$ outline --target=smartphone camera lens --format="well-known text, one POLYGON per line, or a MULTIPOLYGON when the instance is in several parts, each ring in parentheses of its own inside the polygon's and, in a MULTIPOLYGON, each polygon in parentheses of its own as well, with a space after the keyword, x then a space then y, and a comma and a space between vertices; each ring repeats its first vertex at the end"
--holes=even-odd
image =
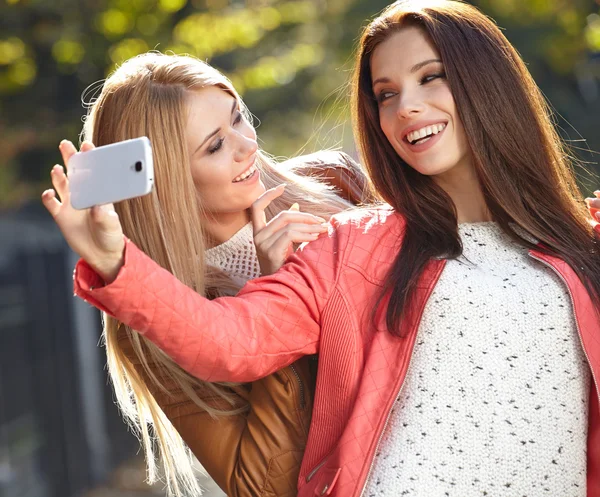
POLYGON ((137 161, 135 164, 135 171, 137 172, 141 172, 142 170, 142 163, 141 161, 137 161))

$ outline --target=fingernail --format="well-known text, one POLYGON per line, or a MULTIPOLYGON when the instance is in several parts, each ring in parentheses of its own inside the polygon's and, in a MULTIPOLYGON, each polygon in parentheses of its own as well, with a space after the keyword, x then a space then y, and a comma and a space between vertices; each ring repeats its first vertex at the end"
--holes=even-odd
POLYGON ((596 190, 595 192, 594 190, 594 194, 598 196, 599 194, 600 196, 600 190, 596 190))
POLYGON ((327 225, 327 220, 323 218, 316 216, 314 217, 324 225, 327 225))
POLYGON ((599 222, 600 220, 600 212, 597 212, 595 215, 596 218, 599 222))

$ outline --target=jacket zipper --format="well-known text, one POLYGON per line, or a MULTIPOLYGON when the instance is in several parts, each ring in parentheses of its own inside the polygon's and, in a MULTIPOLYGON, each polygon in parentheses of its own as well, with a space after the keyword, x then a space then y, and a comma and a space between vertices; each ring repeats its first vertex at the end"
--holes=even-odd
POLYGON ((583 351, 587 361, 596 390, 597 395, 600 403, 600 391, 598 387, 598 383, 595 376, 589 357, 584 345, 579 324, 577 320, 574 299, 570 288, 567 282, 561 273, 552 265, 546 261, 531 253, 528 255, 552 270, 561 280, 566 288, 570 298, 574 319, 576 326, 577 332, 580 342, 583 351))
MULTIPOLYGON (((394 398, 392 405, 388 411, 386 419, 382 430, 377 441, 373 457, 360 494, 360 497, 363 497, 373 468, 375 463, 375 456, 376 454, 390 419, 394 404, 401 393, 405 384, 406 377, 412 362, 413 353, 414 347, 413 343, 413 351, 412 349, 405 375, 399 388, 394 398)), ((415 336, 415 344, 418 337, 418 327, 417 329, 417 336, 415 336)), ((416 326, 420 326, 420 323, 416 326)))
POLYGON ((297 370, 294 365, 289 365, 290 369, 296 378, 299 386, 300 407, 303 409, 305 408, 305 403, 304 386, 300 376, 297 370))
POLYGON ((306 476, 306 482, 308 483, 318 471, 327 461, 329 457, 330 456, 326 456, 310 473, 306 476))
POLYGON ((376 454, 390 419, 394 404, 401 393, 405 384, 406 378, 412 362, 414 347, 419 335, 419 329, 423 314, 424 309, 445 267, 445 262, 437 274, 434 283, 430 289, 426 300, 423 305, 422 311, 419 320, 416 324, 416 334, 412 349, 411 350, 408 364, 404 376, 393 401, 392 405, 388 411, 384 425, 379 435, 375 448, 374 454, 361 491, 359 495, 361 497, 364 495, 369 478, 375 463, 375 456, 376 454))

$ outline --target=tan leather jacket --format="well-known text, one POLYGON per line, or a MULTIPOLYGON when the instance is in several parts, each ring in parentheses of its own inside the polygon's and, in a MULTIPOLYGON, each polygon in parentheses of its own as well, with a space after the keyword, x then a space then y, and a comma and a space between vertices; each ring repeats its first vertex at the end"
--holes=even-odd
MULTIPOLYGON (((202 465, 223 491, 230 497, 295 497, 297 493, 297 480, 310 425, 316 376, 316 356, 306 357, 287 367, 258 381, 236 389, 241 402, 247 402, 250 408, 246 414, 223 417, 216 420, 200 409, 163 374, 159 368, 150 367, 169 392, 169 396, 153 386, 136 357, 127 335, 123 333, 118 340, 123 351, 146 381, 158 403, 202 465)), ((297 172, 320 178, 336 188, 340 195, 356 204, 366 199, 366 183, 360 167, 348 155, 338 152, 326 151, 297 158, 282 164, 282 167, 304 165, 297 172)), ((197 391, 198 395, 218 407, 218 401, 209 392, 197 391)))

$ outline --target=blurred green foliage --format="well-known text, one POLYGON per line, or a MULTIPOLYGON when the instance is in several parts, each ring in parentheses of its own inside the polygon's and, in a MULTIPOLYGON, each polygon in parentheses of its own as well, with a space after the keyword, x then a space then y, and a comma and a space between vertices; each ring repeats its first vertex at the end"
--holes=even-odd
MULTIPOLYGON (((341 146, 351 152, 353 148, 347 110, 345 85, 352 67, 352 52, 361 27, 389 2, 378 0, 3 0, 0 10, 0 207, 14 206, 36 196, 47 186, 49 167, 60 159, 56 147, 61 138, 76 140, 81 129, 81 96, 87 86, 106 77, 117 64, 132 56, 151 49, 192 54, 215 65, 230 77, 257 118, 259 135, 266 150, 276 155, 287 156, 324 147, 341 146)), ((600 150, 600 6, 595 0, 478 0, 474 2, 506 28, 507 37, 517 46, 546 95, 565 120, 558 120, 568 138, 581 138, 567 122, 588 139, 590 148, 600 150)), ((574 142, 576 146, 586 149, 586 142, 574 142)), ((594 161, 593 156, 583 153, 586 160, 594 161)))

